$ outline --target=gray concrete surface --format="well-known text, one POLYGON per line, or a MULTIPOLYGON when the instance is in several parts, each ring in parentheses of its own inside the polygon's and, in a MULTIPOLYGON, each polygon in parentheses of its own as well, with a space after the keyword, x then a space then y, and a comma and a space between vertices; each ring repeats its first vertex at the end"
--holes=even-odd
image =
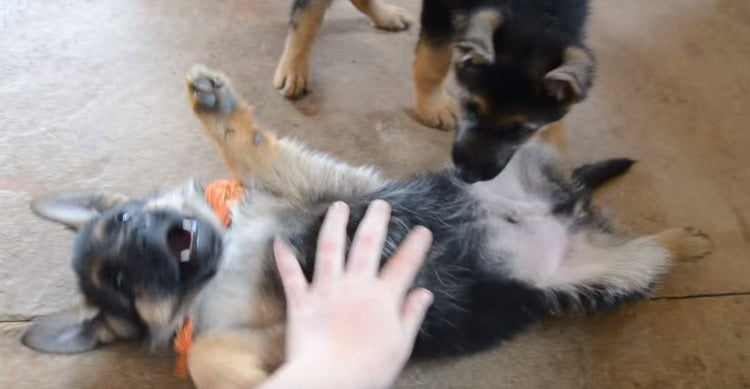
MULTIPOLYGON (((344 0, 335 3, 317 40, 312 61, 312 93, 298 102, 285 101, 272 86, 271 77, 284 40, 289 2, 274 0, 183 1, 179 0, 40 1, 13 0, 0 3, 0 280, 0 388, 91 388, 190 387, 172 376, 172 355, 150 355, 136 345, 120 345, 77 356, 46 356, 23 348, 17 340, 31 318, 68 305, 77 298, 70 263, 71 233, 35 218, 27 209, 31 197, 62 189, 106 188, 136 194, 183 181, 189 175, 208 178, 226 176, 221 162, 185 103, 182 79, 189 65, 198 61, 225 70, 254 105, 261 121, 281 134, 290 135, 350 162, 376 164, 393 177, 441 167, 447 163, 451 134, 423 127, 411 120, 410 64, 418 29, 396 34, 376 30, 344 0)), ((750 387, 750 210, 750 131, 750 3, 743 0, 595 0, 589 41, 598 55, 600 70, 593 94, 567 118, 573 160, 585 161, 608 156, 632 156, 640 161, 630 174, 604 190, 597 199, 619 214, 622 224, 638 232, 651 232, 671 226, 693 225, 709 232, 718 250, 703 262, 677 265, 656 292, 658 300, 638 303, 606 314, 550 320, 497 349, 472 357, 417 364, 405 370, 399 388, 598 387, 750 387)), ((399 1, 417 15, 418 0, 399 1)))

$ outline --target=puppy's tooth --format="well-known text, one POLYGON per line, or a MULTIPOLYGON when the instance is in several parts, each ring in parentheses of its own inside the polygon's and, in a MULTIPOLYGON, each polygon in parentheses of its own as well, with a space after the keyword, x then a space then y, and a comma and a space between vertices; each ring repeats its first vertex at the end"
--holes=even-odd
POLYGON ((183 262, 188 262, 190 261, 190 257, 191 251, 190 249, 185 249, 180 252, 180 261, 183 262))

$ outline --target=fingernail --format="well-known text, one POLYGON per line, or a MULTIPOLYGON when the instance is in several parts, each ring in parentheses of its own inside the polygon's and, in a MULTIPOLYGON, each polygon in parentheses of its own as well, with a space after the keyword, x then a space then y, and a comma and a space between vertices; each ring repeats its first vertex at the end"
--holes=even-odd
POLYGON ((381 211, 386 211, 390 209, 390 207, 389 203, 381 199, 376 199, 371 202, 370 207, 376 210, 381 211))
POLYGON ((414 227, 414 232, 417 234, 430 239, 432 238, 432 232, 426 227, 421 225, 417 225, 419 226, 414 227))
POLYGON ((433 295, 429 290, 425 289, 421 289, 419 299, 420 299, 420 303, 424 305, 424 306, 428 306, 432 304, 434 296, 433 295))
POLYGON ((278 251, 283 250, 283 244, 281 238, 277 235, 275 235, 273 241, 273 248, 275 252, 280 252, 278 251))

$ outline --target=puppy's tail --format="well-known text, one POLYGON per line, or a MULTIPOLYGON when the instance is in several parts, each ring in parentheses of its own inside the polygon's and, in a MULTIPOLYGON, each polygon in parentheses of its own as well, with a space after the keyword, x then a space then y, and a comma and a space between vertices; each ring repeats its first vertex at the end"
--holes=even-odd
POLYGON ((592 191, 608 181, 628 171, 636 161, 628 158, 613 158, 590 164, 583 165, 575 169, 572 174, 573 178, 585 187, 588 191, 592 191))

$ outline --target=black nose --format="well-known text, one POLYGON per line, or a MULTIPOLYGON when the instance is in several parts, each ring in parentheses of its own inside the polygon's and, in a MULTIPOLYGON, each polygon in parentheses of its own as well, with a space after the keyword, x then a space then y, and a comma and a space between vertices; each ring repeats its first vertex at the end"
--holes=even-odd
POLYGON ((466 169, 472 161, 472 157, 468 151, 467 153, 467 148, 462 146, 460 143, 456 142, 453 146, 452 151, 452 159, 456 167, 460 169, 466 169))
POLYGON ((471 170, 459 167, 457 167, 457 176, 463 181, 470 184, 480 181, 480 178, 471 171, 471 170))
POLYGON ((487 180, 494 178, 502 169, 503 165, 499 165, 497 160, 494 156, 486 157, 479 153, 470 154, 465 151, 465 148, 458 146, 454 146, 452 153, 453 161, 457 169, 457 174, 459 178, 468 183, 487 180))

